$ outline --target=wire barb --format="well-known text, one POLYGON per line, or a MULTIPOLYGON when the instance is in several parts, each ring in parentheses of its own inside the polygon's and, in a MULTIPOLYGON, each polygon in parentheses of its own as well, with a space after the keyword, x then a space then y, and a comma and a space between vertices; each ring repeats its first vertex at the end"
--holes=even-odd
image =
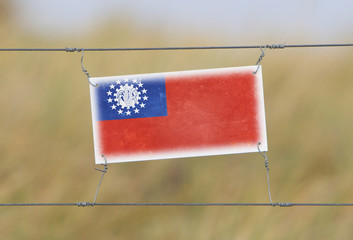
POLYGON ((286 44, 273 44, 271 45, 266 45, 266 48, 273 49, 284 49, 286 46, 286 44))
POLYGON ((83 51, 83 48, 72 48, 66 47, 65 50, 67 52, 79 52, 83 51))
POLYGON ((275 203, 274 202, 273 207, 277 206, 282 207, 291 207, 295 204, 291 202, 283 202, 281 203, 275 203))
POLYGON ((95 203, 85 202, 78 202, 76 203, 78 207, 83 207, 92 206, 93 208, 94 204, 95 203))

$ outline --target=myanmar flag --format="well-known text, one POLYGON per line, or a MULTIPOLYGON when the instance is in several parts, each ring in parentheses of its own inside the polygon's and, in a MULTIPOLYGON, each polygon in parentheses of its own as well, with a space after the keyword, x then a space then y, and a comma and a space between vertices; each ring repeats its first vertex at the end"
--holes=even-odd
POLYGON ((200 70, 121 76, 93 78, 89 80, 99 87, 90 87, 95 154, 96 164, 104 163, 103 153, 105 155, 109 163, 186 157, 241 153, 258 151, 257 144, 261 141, 261 149, 267 152, 267 144, 264 102, 261 66, 256 74, 252 74, 258 66, 200 70))

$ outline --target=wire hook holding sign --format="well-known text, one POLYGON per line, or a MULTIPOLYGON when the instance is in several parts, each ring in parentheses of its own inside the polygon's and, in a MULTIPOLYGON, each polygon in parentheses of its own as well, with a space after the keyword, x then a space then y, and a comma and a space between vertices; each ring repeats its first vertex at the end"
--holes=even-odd
POLYGON ((265 52, 266 48, 273 49, 284 49, 286 46, 285 42, 284 44, 274 44, 270 45, 260 46, 261 53, 257 62, 256 61, 257 69, 252 73, 255 74, 256 74, 259 69, 261 60, 262 60, 265 55, 265 52))
POLYGON ((261 47, 263 46, 260 47, 261 53, 259 57, 259 58, 256 63, 257 67, 257 69, 252 73, 255 74, 258 72, 260 65, 261 60, 262 60, 265 55, 265 51, 267 47, 267 46, 266 44, 264 48, 261 47))
POLYGON ((261 142, 258 142, 257 146, 258 150, 258 151, 260 154, 265 160, 265 166, 267 174, 268 191, 270 201, 273 206, 276 206, 273 202, 272 200, 270 187, 269 170, 270 170, 269 168, 269 164, 267 156, 265 152, 261 152, 260 148, 261 142))
POLYGON ((98 84, 94 85, 90 80, 90 75, 86 69, 84 68, 83 63, 84 54, 84 50, 82 47, 81 52, 82 50, 81 62, 81 66, 82 70, 87 77, 89 84, 94 87, 98 87, 98 84))
POLYGON ((92 203, 94 207, 96 200, 99 190, 100 186, 103 178, 108 169, 107 159, 106 158, 104 154, 102 154, 102 158, 103 157, 105 161, 104 165, 104 169, 102 170, 103 169, 94 168, 97 170, 103 173, 102 174, 102 175, 97 188, 93 203, 92 203))

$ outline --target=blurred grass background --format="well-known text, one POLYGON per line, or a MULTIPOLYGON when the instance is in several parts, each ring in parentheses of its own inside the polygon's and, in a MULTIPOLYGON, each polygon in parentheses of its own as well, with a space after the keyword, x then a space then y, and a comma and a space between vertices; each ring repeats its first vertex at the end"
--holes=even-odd
MULTIPOLYGON (((101 174, 94 170, 93 142, 89 98, 89 86, 80 68, 80 53, 51 52, 0 52, 0 122, 0 180, 0 203, 92 201, 101 174)), ((263 72, 269 151, 271 186, 273 200, 277 202, 353 202, 352 182, 353 108, 353 53, 352 48, 323 48, 319 49, 298 49, 268 50, 263 61, 263 72)), ((347 207, 295 207, 291 208, 249 207, 92 207, 88 208, 68 207, 0 207, 0 234, 3 239, 349 239, 353 234, 352 209, 347 207)), ((266 174, 262 157, 256 153, 251 154, 114 164, 110 165, 103 181, 97 201, 104 202, 268 202, 266 174)), ((138 52, 85 52, 84 66, 92 76, 105 76, 254 65, 260 55, 260 50, 214 50, 210 51, 138 52)), ((11 22, 0 21, 0 46, 5 47, 133 47, 174 46, 159 29, 142 31, 125 19, 119 19, 120 24, 97 30, 77 39, 53 39, 49 41, 36 35, 14 30, 11 22)), ((178 38, 179 45, 190 46, 210 45, 214 36, 201 37, 191 34, 178 38)), ((7 11, 2 8, 1 15, 4 19, 7 11)))

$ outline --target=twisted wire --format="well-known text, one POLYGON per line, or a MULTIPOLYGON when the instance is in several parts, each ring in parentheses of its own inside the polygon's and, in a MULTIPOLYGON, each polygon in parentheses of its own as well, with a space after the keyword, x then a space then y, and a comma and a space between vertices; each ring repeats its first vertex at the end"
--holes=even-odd
POLYGON ((339 44, 335 43, 333 44, 298 44, 294 45, 280 44, 251 45, 235 46, 206 46, 184 47, 148 47, 126 48, 68 48, 70 47, 62 48, 0 48, 0 51, 10 51, 8 52, 21 51, 27 52, 30 51, 59 51, 70 52, 93 51, 158 51, 182 50, 205 50, 228 49, 256 49, 265 48, 273 49, 296 48, 306 48, 329 47, 352 47, 353 43, 349 43, 339 44))

